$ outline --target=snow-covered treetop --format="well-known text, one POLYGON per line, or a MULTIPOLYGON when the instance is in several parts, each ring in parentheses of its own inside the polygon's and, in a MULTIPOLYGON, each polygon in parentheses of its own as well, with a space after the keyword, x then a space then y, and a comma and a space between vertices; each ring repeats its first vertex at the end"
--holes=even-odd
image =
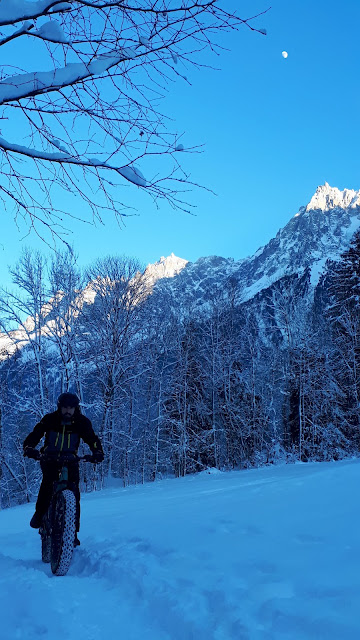
POLYGON ((314 195, 306 207, 306 211, 321 209, 320 210, 325 211, 336 208, 345 209, 349 207, 355 207, 360 206, 360 191, 345 189, 342 191, 335 187, 331 187, 326 181, 325 184, 318 187, 314 195))
MULTIPOLYGON (((116 282, 125 282, 124 291, 127 291, 126 296, 132 291, 133 301, 135 305, 151 294, 154 285, 158 280, 175 277, 189 262, 172 254, 167 257, 161 257, 158 262, 148 265, 144 272, 139 271, 136 261, 123 262, 115 257, 96 262, 91 271, 91 278, 83 289, 75 289, 75 295, 70 302, 72 318, 76 319, 82 311, 84 305, 92 305, 99 293, 101 295, 111 291, 116 282), (116 272, 116 279, 115 272, 117 264, 121 265, 116 272), (126 281, 131 287, 126 290, 126 281), (138 296, 133 295, 136 288, 138 296), (106 272, 109 266, 110 272, 106 272), (127 275, 127 281, 123 274, 127 275)), ((23 313, 16 315, 18 324, 16 329, 3 332, 0 331, 0 362, 28 344, 34 336, 34 331, 39 330, 32 316, 21 319, 23 313)), ((57 315, 56 305, 64 298, 64 292, 57 290, 55 296, 49 297, 42 306, 36 320, 41 319, 41 336, 53 336, 53 319, 50 314, 57 315)), ((10 292, 10 304, 2 307, 3 317, 7 316, 4 310, 17 307, 10 292)), ((57 326, 58 335, 62 335, 62 329, 57 326)))

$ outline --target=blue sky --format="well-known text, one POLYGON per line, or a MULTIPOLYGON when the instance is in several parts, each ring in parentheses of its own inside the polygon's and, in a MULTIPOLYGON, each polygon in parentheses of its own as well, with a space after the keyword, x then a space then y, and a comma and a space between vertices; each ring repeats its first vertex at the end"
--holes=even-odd
MULTIPOLYGON (((202 256, 215 254, 239 259, 251 254, 270 240, 300 207, 308 202, 319 184, 327 182, 340 188, 360 189, 358 149, 360 140, 359 114, 360 4, 358 0, 288 0, 274 0, 269 12, 257 20, 256 25, 268 29, 265 37, 245 29, 221 38, 221 44, 228 49, 218 58, 208 55, 200 61, 218 68, 187 71, 191 86, 179 80, 171 88, 162 108, 174 121, 173 127, 184 134, 182 141, 185 145, 204 144, 202 154, 182 154, 182 164, 193 180, 214 190, 216 197, 203 190, 194 190, 190 196, 195 215, 174 211, 165 203, 157 211, 150 199, 140 196, 137 189, 126 186, 126 198, 139 208, 136 216, 127 218, 125 226, 120 227, 110 218, 101 226, 72 224, 73 232, 68 238, 78 254, 81 266, 105 254, 123 254, 136 257, 145 265, 171 253, 192 261, 202 256), (280 55, 284 49, 289 53, 287 60, 280 55)), ((41 248, 41 243, 34 237, 24 239, 6 213, 1 212, 0 269, 2 283, 7 285, 7 264, 14 264, 24 243, 41 248)), ((227 0, 226 5, 238 8, 239 14, 246 17, 266 9, 270 4, 264 0, 227 0)), ((81 211, 81 202, 71 205, 81 211)))

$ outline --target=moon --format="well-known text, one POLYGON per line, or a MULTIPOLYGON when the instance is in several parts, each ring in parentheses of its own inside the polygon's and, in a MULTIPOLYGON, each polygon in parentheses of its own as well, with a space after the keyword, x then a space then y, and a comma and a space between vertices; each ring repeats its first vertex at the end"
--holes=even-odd
POLYGON ((288 57, 288 53, 285 51, 282 52, 282 57, 286 59, 288 57))

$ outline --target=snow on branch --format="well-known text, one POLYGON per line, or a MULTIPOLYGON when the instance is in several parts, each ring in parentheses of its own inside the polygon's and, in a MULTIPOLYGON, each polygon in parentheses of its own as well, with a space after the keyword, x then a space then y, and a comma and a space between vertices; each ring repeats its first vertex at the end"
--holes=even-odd
POLYGON ((51 20, 41 25, 41 26, 38 30, 34 31, 32 35, 35 35, 45 40, 48 40, 55 43, 71 44, 68 38, 64 35, 63 31, 60 26, 55 20, 51 20))
POLYGON ((63 12, 71 8, 74 0, 69 0, 66 2, 60 2, 57 0, 39 0, 35 1, 23 0, 0 0, 0 26, 11 25, 23 20, 34 19, 47 13, 63 12))
MULTIPOLYGON (((92 158, 84 159, 72 157, 69 153, 63 152, 47 152, 27 147, 27 146, 11 143, 0 137, 0 149, 6 152, 10 152, 27 156, 35 159, 53 162, 63 163, 96 168, 110 169, 117 172, 130 182, 142 187, 146 187, 147 182, 140 170, 134 166, 124 166, 120 167, 104 162, 97 158, 92 158)), ((53 140, 52 143, 56 146, 63 148, 61 144, 55 144, 60 141, 53 140)))
POLYGON ((14 215, 31 221, 26 229, 62 225, 64 214, 61 203, 78 196, 75 208, 82 219, 101 219, 100 212, 112 212, 120 219, 130 207, 119 200, 119 188, 127 181, 141 188, 157 202, 163 198, 173 207, 189 211, 191 204, 184 202, 182 194, 189 190, 189 177, 179 163, 185 156, 184 150, 196 152, 196 144, 191 144, 176 130, 169 130, 171 118, 160 109, 160 100, 183 79, 191 86, 191 69, 210 65, 201 58, 207 49, 209 55, 222 53, 222 41, 217 42, 217 35, 245 27, 264 35, 265 28, 257 26, 257 18, 265 12, 243 19, 227 9, 227 0, 0 0, 0 46, 8 63, 0 66, 0 201, 4 209, 10 203, 14 215), (139 162, 148 179, 137 167, 139 162), (64 191, 70 197, 60 198, 64 191))
POLYGON ((14 39, 26 34, 28 34, 33 28, 34 30, 34 24, 30 21, 25 21, 21 27, 17 29, 12 33, 5 37, 0 39, 0 46, 2 46, 14 39))
POLYGON ((51 71, 43 72, 36 72, 11 76, 0 82, 0 104, 49 92, 68 86, 72 86, 76 83, 82 81, 91 76, 100 75, 107 71, 121 62, 135 58, 136 54, 135 50, 130 48, 126 48, 110 53, 103 54, 93 60, 89 63, 69 63, 62 68, 58 68, 51 71))

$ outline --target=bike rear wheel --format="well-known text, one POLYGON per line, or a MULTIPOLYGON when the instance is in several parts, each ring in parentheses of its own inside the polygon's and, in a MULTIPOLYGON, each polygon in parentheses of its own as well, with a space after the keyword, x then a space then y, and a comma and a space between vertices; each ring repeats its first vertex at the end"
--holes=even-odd
POLYGON ((76 501, 74 493, 70 489, 65 489, 56 495, 54 507, 52 532, 51 541, 51 569, 53 574, 59 576, 65 575, 69 569, 72 557, 76 532, 76 501))

